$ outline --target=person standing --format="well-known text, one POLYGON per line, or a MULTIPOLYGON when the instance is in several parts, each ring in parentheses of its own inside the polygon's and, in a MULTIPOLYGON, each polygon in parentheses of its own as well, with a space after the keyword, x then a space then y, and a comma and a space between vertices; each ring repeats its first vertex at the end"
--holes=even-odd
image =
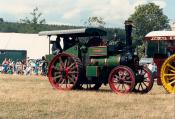
POLYGON ((7 73, 8 69, 9 62, 6 57, 2 63, 3 69, 4 74, 5 73, 7 73))

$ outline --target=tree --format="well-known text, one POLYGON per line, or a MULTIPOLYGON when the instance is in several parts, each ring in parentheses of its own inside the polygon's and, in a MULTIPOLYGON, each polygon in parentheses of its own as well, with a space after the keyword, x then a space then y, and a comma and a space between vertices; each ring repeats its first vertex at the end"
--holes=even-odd
POLYGON ((0 18, 0 23, 3 23, 4 22, 3 18, 0 18))
POLYGON ((45 24, 46 22, 44 18, 40 18, 42 17, 42 13, 38 11, 40 10, 36 7, 36 9, 35 7, 31 13, 30 12, 31 18, 30 20, 27 16, 25 19, 20 19, 21 24, 22 23, 29 24, 31 26, 31 30, 33 30, 33 32, 37 32, 38 31, 38 27, 42 24, 45 24))
POLYGON ((152 31, 159 30, 169 29, 170 28, 169 24, 169 20, 167 16, 163 14, 163 9, 153 3, 147 3, 149 4, 140 5, 135 8, 135 12, 129 17, 129 20, 132 20, 136 29, 134 32, 134 40, 137 40, 136 43, 140 42, 138 43, 141 43, 136 45, 142 45, 143 43, 143 39, 146 34, 152 31))
POLYGON ((106 24, 103 18, 102 17, 92 16, 93 17, 89 17, 87 21, 84 22, 84 24, 88 26, 99 27, 104 27, 105 23, 106 24))

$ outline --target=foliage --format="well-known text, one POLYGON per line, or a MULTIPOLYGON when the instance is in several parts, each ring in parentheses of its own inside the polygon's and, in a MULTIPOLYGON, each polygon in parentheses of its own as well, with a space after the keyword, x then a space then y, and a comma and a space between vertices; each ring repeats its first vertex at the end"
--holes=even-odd
POLYGON ((103 18, 98 16, 91 16, 93 17, 89 17, 84 23, 85 26, 90 27, 98 27, 105 30, 106 32, 107 30, 107 36, 105 40, 111 40, 115 39, 123 41, 125 40, 125 30, 120 28, 106 28, 104 27, 106 23, 105 22, 103 18))
POLYGON ((3 18, 0 18, 0 23, 4 22, 3 18))
POLYGON ((139 58, 145 57, 144 56, 145 48, 144 44, 140 45, 135 49, 138 51, 136 51, 139 58))
POLYGON ((33 32, 38 31, 38 29, 39 25, 47 23, 46 22, 44 18, 40 18, 42 17, 42 13, 38 11, 40 10, 36 7, 36 9, 35 7, 31 13, 30 12, 31 18, 30 20, 27 16, 25 19, 20 19, 20 22, 25 24, 29 24, 30 26, 30 28, 29 29, 33 32))
POLYGON ((103 18, 101 17, 93 16, 91 17, 90 17, 87 19, 88 20, 83 23, 87 26, 101 27, 104 27, 105 23, 106 24, 103 18))
POLYGON ((162 9, 158 6, 153 3, 149 3, 144 5, 139 5, 139 6, 135 8, 135 10, 134 14, 131 15, 129 19, 133 21, 136 29, 135 33, 138 39, 143 39, 146 34, 151 31, 160 30, 169 29, 170 27, 168 23, 169 23, 169 20, 167 16, 163 14, 163 9, 162 9))
MULTIPOLYGON (((135 46, 144 44, 143 43, 143 39, 146 34, 152 31, 168 29, 170 28, 169 24, 169 20, 167 16, 163 14, 163 9, 153 3, 147 3, 149 4, 140 5, 135 8, 135 12, 129 17, 129 20, 132 20, 134 23, 135 28, 133 40, 135 40, 134 43, 136 43, 135 46)), ((153 51, 150 51, 148 48, 148 53, 153 51)))
POLYGON ((120 28, 104 28, 105 31, 107 31, 107 39, 110 40, 116 39, 121 41, 124 42, 125 42, 125 30, 120 28))

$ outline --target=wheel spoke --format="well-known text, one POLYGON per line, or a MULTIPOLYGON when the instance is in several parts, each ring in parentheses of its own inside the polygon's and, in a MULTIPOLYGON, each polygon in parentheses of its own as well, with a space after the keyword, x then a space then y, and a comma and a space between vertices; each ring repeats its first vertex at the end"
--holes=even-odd
POLYGON ((175 76, 175 74, 164 74, 164 76, 175 76))
POLYGON ((50 67, 55 70, 59 71, 60 69, 55 66, 50 67))
POLYGON ((169 70, 171 73, 175 73, 175 70, 173 70, 169 69, 169 70))
POLYGON ((131 84, 133 82, 131 81, 126 81, 125 79, 124 83, 131 84))
POLYGON ((68 57, 67 60, 67 66, 71 65, 70 64, 70 57, 68 57))
POLYGON ((122 84, 122 89, 126 90, 126 88, 124 84, 122 84))
POLYGON ((142 83, 140 83, 142 90, 144 90, 143 85, 142 87, 142 83))
POLYGON ((67 73, 69 74, 77 74, 79 72, 73 71, 71 72, 67 73))
POLYGON ((62 78, 62 82, 60 82, 61 86, 63 84, 65 84, 66 80, 65 78, 62 78))
POLYGON ((118 90, 121 84, 118 84, 117 88, 118 90))
POLYGON ((61 85, 64 81, 63 78, 58 79, 60 80, 56 79, 54 80, 55 82, 54 83, 60 84, 61 82, 61 85))
POLYGON ((169 78, 166 79, 171 80, 175 79, 174 75, 173 77, 169 78))
POLYGON ((60 75, 58 75, 53 77, 56 79, 63 77, 60 75))
POLYGON ((139 82, 138 90, 140 90, 140 88, 141 84, 139 82))
POLYGON ((117 80, 119 77, 118 75, 114 75, 114 76, 117 80))
POLYGON ((143 70, 141 68, 140 72, 141 70, 140 74, 142 74, 143 70))
POLYGON ((71 71, 78 69, 76 68, 78 67, 74 67, 69 70, 71 71))
POLYGON ((112 82, 114 83, 118 83, 118 79, 114 78, 113 78, 112 82))
POLYGON ((54 75, 58 75, 62 73, 59 71, 58 72, 54 72, 54 75))
POLYGON ((67 58, 64 63, 64 68, 66 68, 67 64, 67 58))
POLYGON ((70 68, 74 65, 76 64, 74 63, 73 63, 69 66, 67 67, 70 68))
POLYGON ((146 82, 142 82, 145 86, 147 88, 149 87, 144 83, 146 82))
POLYGON ((59 57, 59 61, 62 68, 64 68, 64 64, 61 57, 59 57))
POLYGON ((168 63, 167 66, 173 69, 174 71, 175 69, 175 67, 168 63))
POLYGON ((68 76, 68 79, 72 81, 72 83, 75 83, 74 79, 76 78, 68 76))
POLYGON ((172 81, 168 84, 173 85, 171 84, 175 83, 175 80, 172 81))
POLYGON ((135 90, 137 88, 138 91, 138 82, 135 86, 135 90))
POLYGON ((146 73, 142 74, 144 76, 148 73, 144 72, 146 73))
POLYGON ((146 80, 145 78, 143 82, 145 82, 149 83, 151 81, 147 80, 150 78, 146 78, 146 80))

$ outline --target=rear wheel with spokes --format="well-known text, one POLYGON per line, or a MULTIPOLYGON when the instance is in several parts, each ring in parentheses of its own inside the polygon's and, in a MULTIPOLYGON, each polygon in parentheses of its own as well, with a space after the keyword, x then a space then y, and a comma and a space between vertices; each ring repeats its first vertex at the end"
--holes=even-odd
POLYGON ((68 90, 72 89, 75 85, 79 77, 80 70, 79 67, 79 62, 77 62, 76 58, 70 55, 65 53, 61 53, 54 57, 49 66, 49 72, 48 74, 49 80, 52 86, 57 89, 62 90, 68 90))

